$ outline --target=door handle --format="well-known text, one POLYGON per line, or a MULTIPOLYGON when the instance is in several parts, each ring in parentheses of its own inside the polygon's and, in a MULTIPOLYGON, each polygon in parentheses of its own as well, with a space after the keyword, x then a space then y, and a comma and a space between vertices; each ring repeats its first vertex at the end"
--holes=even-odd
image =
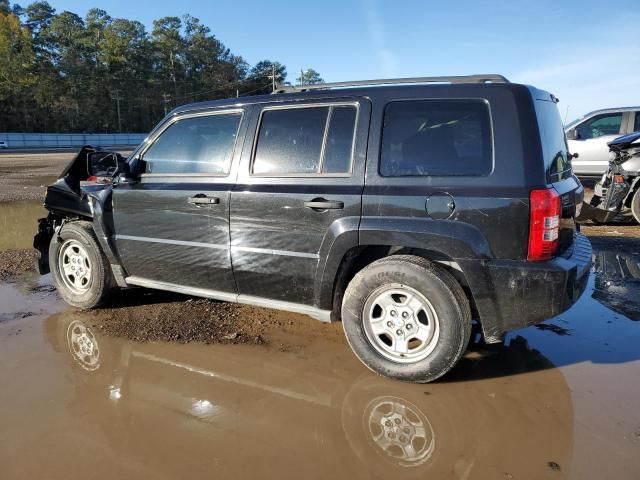
POLYGON ((345 208, 344 207, 344 203, 340 201, 333 201, 322 199, 315 199, 311 201, 304 201, 304 207, 309 208, 316 210, 341 209, 345 208))
POLYGON ((217 197, 210 197, 203 194, 199 194, 195 196, 188 198, 187 202, 191 204, 200 205, 206 205, 219 204, 221 200, 217 197))

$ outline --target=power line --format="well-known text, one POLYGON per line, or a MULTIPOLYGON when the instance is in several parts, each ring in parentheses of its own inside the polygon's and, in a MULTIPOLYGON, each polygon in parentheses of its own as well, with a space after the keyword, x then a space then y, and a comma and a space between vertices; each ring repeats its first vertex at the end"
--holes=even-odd
MULTIPOLYGON (((175 97, 174 100, 180 100, 186 98, 200 96, 205 94, 222 90, 228 88, 232 87, 236 89, 244 84, 249 84, 253 82, 250 79, 255 77, 248 77, 247 79, 239 81, 233 82, 229 82, 219 85, 214 88, 202 91, 195 91, 175 97)), ((262 89, 269 85, 274 85, 273 81, 266 84, 250 92, 254 92, 262 89)), ((271 78, 270 74, 267 78, 271 78)), ((243 96, 247 93, 245 92, 243 96)))

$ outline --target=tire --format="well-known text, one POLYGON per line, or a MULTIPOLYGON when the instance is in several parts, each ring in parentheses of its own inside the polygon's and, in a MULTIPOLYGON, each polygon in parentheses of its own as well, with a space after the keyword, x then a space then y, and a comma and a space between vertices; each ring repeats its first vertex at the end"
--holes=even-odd
POLYGON ((90 222, 78 221, 64 224, 58 234, 53 236, 49 250, 49 262, 53 279, 56 287, 62 298, 70 305, 84 309, 90 309, 104 304, 115 287, 115 282, 109 265, 101 250, 90 222))
POLYGON ((640 223, 640 188, 637 188, 633 197, 631 201, 631 211, 634 218, 636 222, 640 223))
POLYGON ((458 282, 445 270, 420 257, 405 255, 398 255, 385 258, 372 263, 359 272, 347 286, 342 307, 342 321, 347 341, 358 358, 371 370, 381 375, 404 381, 423 383, 434 381, 448 372, 461 358, 469 341, 471 330, 471 316, 469 302, 458 282))

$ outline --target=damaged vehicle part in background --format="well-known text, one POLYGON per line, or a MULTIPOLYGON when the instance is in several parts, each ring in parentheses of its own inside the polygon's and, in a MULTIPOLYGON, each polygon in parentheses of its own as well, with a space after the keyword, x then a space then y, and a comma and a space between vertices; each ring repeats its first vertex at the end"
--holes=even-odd
POLYGON ((199 103, 180 107, 169 114, 125 162, 115 156, 102 176, 91 171, 88 152, 84 150, 47 193, 48 218, 41 220, 35 246, 40 251, 42 272, 51 268, 59 292, 69 304, 88 309, 103 304, 117 287, 140 286, 303 313, 324 321, 341 320, 351 349, 365 365, 377 373, 405 381, 430 382, 447 373, 463 355, 471 334, 472 322, 477 322, 487 343, 501 342, 505 332, 543 321, 568 309, 584 292, 591 263, 591 244, 578 230, 574 217, 582 205, 584 189, 573 173, 555 97, 545 91, 509 82, 498 74, 350 82, 279 88, 273 95, 199 103))
POLYGON ((609 168, 595 185, 593 197, 580 214, 579 220, 585 220, 589 219, 597 223, 605 223, 629 214, 640 224, 640 131, 632 134, 622 136, 608 143, 610 150, 609 168))
POLYGON ((640 107, 627 107, 598 110, 591 112, 567 125, 566 134, 568 141, 569 151, 578 156, 572 163, 574 173, 581 177, 599 177, 606 172, 608 166, 609 152, 608 143, 621 135, 640 130, 640 107))

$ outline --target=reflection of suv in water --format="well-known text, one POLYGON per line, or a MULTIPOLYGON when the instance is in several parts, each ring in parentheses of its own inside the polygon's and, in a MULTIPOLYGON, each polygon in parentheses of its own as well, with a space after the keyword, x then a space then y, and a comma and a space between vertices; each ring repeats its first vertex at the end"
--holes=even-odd
MULTIPOLYGON (((248 352, 242 348, 221 349, 134 342, 101 336, 81 314, 65 312, 48 317, 44 325, 45 338, 56 352, 56 379, 64 384, 64 389, 48 382, 42 391, 60 392, 66 407, 52 413, 67 431, 59 439, 59 462, 74 458, 78 434, 87 439, 83 459, 89 463, 108 454, 124 467, 125 477, 180 478, 188 462, 190 479, 209 478, 214 470, 217 478, 263 477, 266 470, 280 478, 322 479, 327 477, 408 480, 431 478, 497 478, 507 471, 515 478, 548 478, 550 458, 563 468, 552 472, 555 479, 568 478, 572 472, 574 417, 571 393, 561 370, 519 335, 500 348, 471 345, 476 355, 461 365, 447 384, 436 386, 429 396, 421 386, 389 381, 374 375, 360 374, 336 344, 315 350, 313 360, 284 352, 248 352), (473 415, 459 414, 471 410, 473 415)), ((41 442, 23 448, 28 459, 38 455, 41 442)), ((14 454, 12 465, 21 465, 14 454)))
POLYGON ((86 147, 48 190, 45 203, 50 217, 41 220, 35 245, 41 252, 42 272, 50 267, 62 297, 70 304, 87 309, 102 304, 115 287, 141 286, 304 313, 325 321, 341 319, 348 341, 357 356, 375 372, 405 380, 430 381, 446 373, 464 354, 474 319, 480 323, 486 342, 499 342, 506 331, 543 321, 567 309, 584 290, 592 253, 588 240, 576 231, 575 213, 583 199, 583 188, 570 169, 564 133, 553 94, 491 76, 444 77, 305 86, 302 91, 290 87, 271 95, 194 104, 178 108, 166 117, 127 161, 86 147))
POLYGON ((573 170, 576 175, 585 176, 600 176, 607 170, 609 159, 609 148, 607 143, 622 135, 640 130, 640 107, 629 107, 627 108, 604 109, 591 112, 567 125, 566 132, 570 152, 579 156, 572 161, 573 170))

